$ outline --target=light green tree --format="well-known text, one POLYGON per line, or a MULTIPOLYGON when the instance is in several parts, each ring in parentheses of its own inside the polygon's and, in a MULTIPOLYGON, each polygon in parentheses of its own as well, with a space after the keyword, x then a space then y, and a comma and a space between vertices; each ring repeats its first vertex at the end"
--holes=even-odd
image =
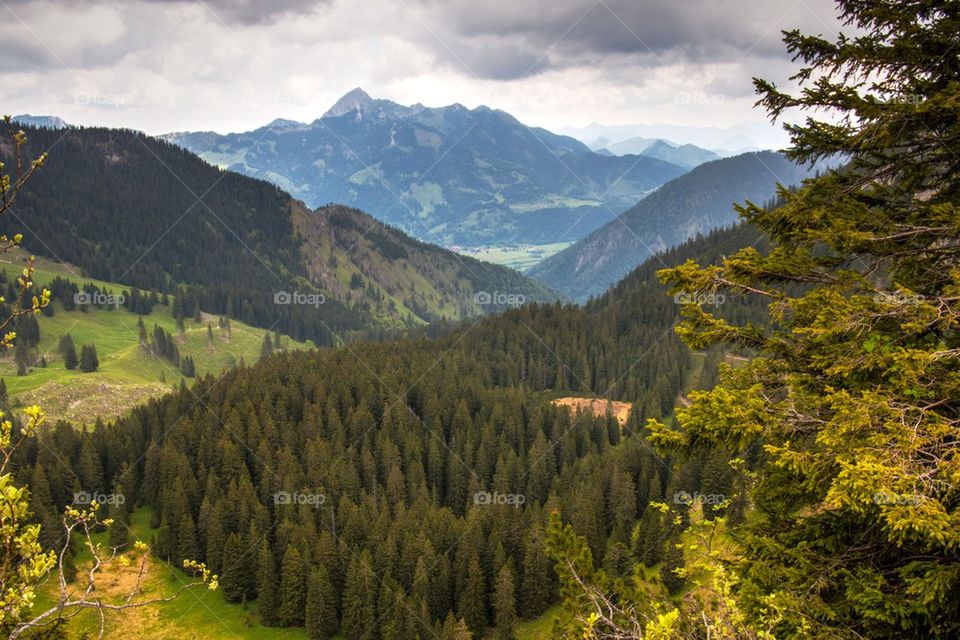
POLYGON ((775 119, 795 110, 810 112, 805 123, 787 127, 793 141, 787 155, 800 163, 839 157, 846 165, 812 180, 795 193, 782 192, 783 206, 768 209, 747 203, 740 215, 771 238, 775 247, 768 255, 746 248, 713 267, 689 263, 659 274, 674 291, 761 297, 769 303, 769 327, 736 326, 696 305, 687 305, 679 333, 693 349, 725 344, 747 348, 759 356, 723 373, 716 389, 693 393, 693 405, 677 412, 677 429, 652 421, 653 437, 666 451, 691 452, 703 447, 724 447, 759 460, 748 472, 753 511, 737 532, 744 549, 735 569, 742 582, 736 593, 752 624, 771 630, 779 638, 951 638, 960 636, 960 456, 956 455, 960 423, 960 135, 960 4, 921 0, 843 0, 840 13, 859 35, 828 40, 791 31, 785 35, 789 51, 801 62, 799 94, 789 95, 767 81, 756 81, 761 103, 775 119))

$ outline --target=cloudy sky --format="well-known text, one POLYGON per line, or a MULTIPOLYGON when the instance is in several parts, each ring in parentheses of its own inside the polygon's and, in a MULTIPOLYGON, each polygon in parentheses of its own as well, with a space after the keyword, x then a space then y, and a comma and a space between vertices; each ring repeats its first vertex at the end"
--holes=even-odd
POLYGON ((762 114, 753 109, 752 75, 785 83, 793 67, 781 43, 781 30, 796 27, 808 33, 836 34, 839 28, 831 0, 268 0, 113 0, 0 0, 0 113, 55 114, 72 123, 131 127, 154 133, 182 130, 250 130, 280 116, 308 122, 320 116, 340 95, 359 85, 372 95, 403 103, 487 105, 509 111, 526 123, 554 129, 597 122, 608 124, 660 123, 726 127, 747 122, 763 122, 762 114))

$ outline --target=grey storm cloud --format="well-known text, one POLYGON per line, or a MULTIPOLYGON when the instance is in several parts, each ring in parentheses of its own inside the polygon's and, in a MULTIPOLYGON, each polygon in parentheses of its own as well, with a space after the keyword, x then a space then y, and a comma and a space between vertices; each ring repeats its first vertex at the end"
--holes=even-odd
MULTIPOLYGON (((212 19, 229 25, 266 26, 324 12, 335 4, 352 10, 355 2, 357 16, 375 14, 389 7, 398 21, 385 25, 398 35, 430 52, 437 63, 463 74, 487 80, 513 80, 555 69, 623 64, 651 67, 687 63, 693 64, 734 62, 746 57, 784 60, 787 56, 781 40, 781 30, 796 27, 808 32, 833 34, 839 29, 832 0, 635 0, 487 0, 480 5, 474 0, 384 0, 384 4, 351 0, 144 0, 126 5, 135 15, 136 7, 190 6, 202 8, 212 19)), ((30 44, 15 56, 25 67, 34 68, 50 64, 48 53, 30 44)), ((82 59, 73 61, 79 66, 95 66, 123 52, 110 50, 86 50, 82 59)), ((123 6, 115 0, 50 0, 55 4, 77 7, 123 6)), ((352 31, 351 25, 329 25, 333 31, 352 31)), ((29 0, 6 0, 11 7, 29 4, 29 0)), ((136 37, 116 46, 137 47, 136 37)), ((320 30, 318 39, 331 36, 320 30)), ((137 20, 127 25, 137 30, 137 20)))
POLYGON ((477 76, 493 79, 513 79, 551 69, 595 63, 605 58, 622 57, 635 64, 654 66, 673 63, 735 62, 745 57, 787 59, 780 32, 795 27, 808 32, 834 35, 841 27, 834 19, 835 7, 831 0, 798 0, 791 4, 750 0, 559 0, 488 0, 480 10, 474 0, 422 0, 420 6, 438 28, 436 36, 442 46, 436 48, 440 59, 454 66, 465 65, 477 76))
MULTIPOLYGON (((308 14, 328 4, 331 0, 142 0, 147 4, 170 5, 178 4, 202 6, 222 22, 249 25, 272 23, 287 15, 308 14)), ((53 0, 54 4, 82 7, 98 4, 122 4, 117 0, 53 0)), ((2 5, 14 8, 23 5, 29 4, 31 0, 6 0, 2 5)))
POLYGON ((163 4, 178 3, 190 3, 203 5, 216 15, 220 20, 248 25, 270 23, 275 21, 286 15, 311 13, 323 5, 328 4, 327 0, 173 0, 146 0, 150 2, 163 4))

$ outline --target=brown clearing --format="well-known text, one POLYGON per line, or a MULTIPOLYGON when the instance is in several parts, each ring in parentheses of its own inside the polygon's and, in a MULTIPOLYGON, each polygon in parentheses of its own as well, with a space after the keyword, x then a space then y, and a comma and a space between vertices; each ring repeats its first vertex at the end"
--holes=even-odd
POLYGON ((553 405, 568 407, 573 411, 590 409, 595 416, 605 416, 609 411, 617 420, 622 427, 626 422, 632 405, 626 402, 605 400, 597 398, 586 398, 570 396, 556 399, 552 401, 553 405))

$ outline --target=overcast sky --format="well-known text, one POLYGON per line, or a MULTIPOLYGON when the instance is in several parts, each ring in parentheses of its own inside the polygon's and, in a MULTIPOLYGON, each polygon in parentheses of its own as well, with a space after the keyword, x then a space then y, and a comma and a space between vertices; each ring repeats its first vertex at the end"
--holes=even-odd
POLYGON ((555 129, 597 122, 608 124, 659 123, 725 126, 765 119, 753 108, 752 75, 785 83, 793 68, 781 42, 781 30, 797 27, 808 33, 835 35, 839 28, 831 0, 271 0, 226 0, 54 1, 0 0, 0 113, 55 114, 72 123, 132 127, 156 134, 178 130, 246 131, 280 117, 312 122, 345 92, 359 85, 372 95, 404 103, 486 105, 508 111, 525 123, 555 129))

